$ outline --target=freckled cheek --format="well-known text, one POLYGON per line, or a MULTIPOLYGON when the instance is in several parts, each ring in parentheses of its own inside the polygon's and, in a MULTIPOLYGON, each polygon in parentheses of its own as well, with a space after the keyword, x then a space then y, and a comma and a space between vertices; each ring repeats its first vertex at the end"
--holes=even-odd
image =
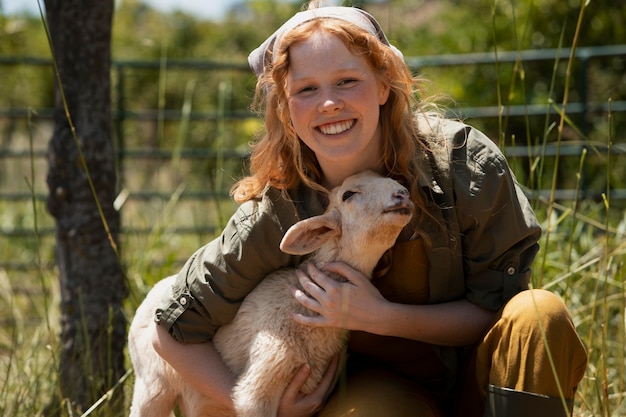
POLYGON ((346 97, 346 101, 353 103, 358 103, 362 105, 368 103, 372 103, 375 98, 376 100, 376 105, 378 105, 378 90, 373 90, 367 91, 360 89, 362 90, 355 91, 350 97, 346 97))
POLYGON ((290 114, 291 120, 293 124, 296 129, 301 126, 305 126, 308 115, 314 108, 311 104, 301 100, 288 100, 288 107, 290 114))

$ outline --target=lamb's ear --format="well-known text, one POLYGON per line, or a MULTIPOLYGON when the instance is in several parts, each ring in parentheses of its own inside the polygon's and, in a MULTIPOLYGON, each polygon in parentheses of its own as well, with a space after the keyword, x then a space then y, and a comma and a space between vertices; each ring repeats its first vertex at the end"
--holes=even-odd
POLYGON ((283 252, 295 255, 304 255, 315 251, 331 238, 340 234, 341 222, 340 214, 336 210, 332 210, 322 215, 313 217, 299 222, 293 225, 286 233, 281 241, 280 248, 283 252))

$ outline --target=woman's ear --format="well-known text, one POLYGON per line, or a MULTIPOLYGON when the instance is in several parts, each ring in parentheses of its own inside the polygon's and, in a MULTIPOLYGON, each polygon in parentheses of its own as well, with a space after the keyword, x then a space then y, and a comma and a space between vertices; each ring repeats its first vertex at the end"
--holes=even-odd
MULTIPOLYGON (((390 91, 390 83, 382 80, 379 80, 379 104, 380 106, 384 105, 387 101, 389 97, 390 91)), ((388 80, 388 74, 385 74, 387 78, 388 80)))

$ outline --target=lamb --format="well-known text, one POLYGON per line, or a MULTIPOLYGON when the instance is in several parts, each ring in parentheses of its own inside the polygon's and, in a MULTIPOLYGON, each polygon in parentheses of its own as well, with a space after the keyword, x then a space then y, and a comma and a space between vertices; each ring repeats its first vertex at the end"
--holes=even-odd
MULTIPOLYGON (((232 395, 237 417, 276 417, 278 404, 285 387, 304 363, 311 367, 311 375, 301 390, 307 394, 316 387, 330 361, 345 345, 349 333, 345 329, 312 327, 298 324, 289 317, 292 312, 308 313, 289 293, 290 285, 299 285, 293 269, 285 268, 268 275, 245 299, 233 321, 219 329, 213 339, 213 343, 226 364, 238 379, 232 395)), ((325 214, 300 221, 290 228, 281 241, 280 249, 286 253, 304 255, 314 252, 308 260, 321 268, 326 262, 338 260, 349 264, 371 278, 374 268, 386 250, 393 246, 401 231, 410 221, 413 208, 407 189, 394 180, 367 171, 348 178, 329 194, 330 204, 325 214)), ((138 309, 129 331, 129 350, 136 377, 130 417, 158 417, 173 416, 172 411, 177 402, 185 417, 208 416, 233 416, 232 412, 217 408, 209 399, 185 384, 172 368, 153 350, 148 330, 153 323, 153 313, 161 298, 161 294, 172 284, 173 276, 156 284, 138 309)))

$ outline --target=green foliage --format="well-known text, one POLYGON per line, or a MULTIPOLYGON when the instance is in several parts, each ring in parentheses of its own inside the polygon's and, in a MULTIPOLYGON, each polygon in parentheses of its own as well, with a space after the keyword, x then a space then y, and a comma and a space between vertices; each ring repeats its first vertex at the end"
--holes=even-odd
POLYGON ((9 17, 0 15, 0 57, 18 57, 18 64, 12 68, 2 68, 2 82, 0 82, 0 108, 48 107, 53 99, 53 89, 52 76, 48 68, 40 66, 33 66, 25 62, 23 66, 19 61, 20 57, 34 56, 48 58, 50 54, 45 34, 38 19, 27 16, 9 17))

